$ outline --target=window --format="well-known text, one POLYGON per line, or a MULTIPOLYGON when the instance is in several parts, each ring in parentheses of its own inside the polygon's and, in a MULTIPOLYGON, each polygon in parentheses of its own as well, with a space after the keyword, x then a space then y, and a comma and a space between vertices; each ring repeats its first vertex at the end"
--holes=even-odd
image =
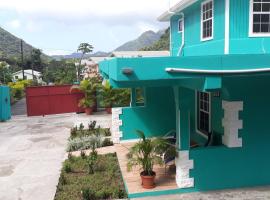
POLYGON ((15 76, 15 79, 18 80, 19 79, 18 76, 15 76))
POLYGON ((183 19, 179 19, 178 24, 178 32, 181 32, 179 33, 183 32, 183 27, 184 23, 183 25, 183 19))
POLYGON ((211 130, 211 115, 210 117, 211 109, 211 103, 210 105, 211 100, 210 93, 202 92, 197 92, 197 129, 202 133, 207 136, 208 134, 211 130))
POLYGON ((135 89, 136 97, 136 106, 144 106, 145 104, 145 92, 144 88, 137 88, 135 89))
POLYGON ((253 36, 262 36, 269 35, 270 37, 270 0, 251 0, 250 3, 250 35, 253 36))
POLYGON ((213 0, 209 0, 204 2, 201 4, 201 40, 203 41, 213 39, 213 4, 213 0))

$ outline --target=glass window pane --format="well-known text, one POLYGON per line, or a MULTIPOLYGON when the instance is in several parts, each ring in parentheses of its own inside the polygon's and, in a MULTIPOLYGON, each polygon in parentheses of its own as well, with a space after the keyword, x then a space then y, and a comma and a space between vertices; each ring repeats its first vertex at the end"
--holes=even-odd
POLYGON ((257 12, 260 11, 261 11, 261 3, 254 3, 253 6, 253 11, 257 12))

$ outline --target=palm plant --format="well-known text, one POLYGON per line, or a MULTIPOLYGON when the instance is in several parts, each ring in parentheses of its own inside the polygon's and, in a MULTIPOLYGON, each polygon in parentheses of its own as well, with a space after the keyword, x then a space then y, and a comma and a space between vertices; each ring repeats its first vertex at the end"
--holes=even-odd
POLYGON ((154 165, 158 164, 159 165, 163 165, 163 161, 162 157, 164 153, 172 149, 175 149, 175 147, 172 147, 165 139, 161 138, 149 139, 151 138, 146 138, 144 132, 137 130, 137 135, 139 136, 140 140, 140 141, 133 146, 127 156, 128 156, 128 160, 127 167, 129 172, 134 166, 140 166, 142 170, 141 175, 146 176, 153 176, 156 174, 153 170, 154 165))
POLYGON ((101 100, 101 105, 107 108, 111 108, 113 105, 113 104, 116 100, 116 95, 115 91, 110 84, 109 81, 105 81, 105 82, 102 86, 100 91, 99 92, 99 97, 101 100))

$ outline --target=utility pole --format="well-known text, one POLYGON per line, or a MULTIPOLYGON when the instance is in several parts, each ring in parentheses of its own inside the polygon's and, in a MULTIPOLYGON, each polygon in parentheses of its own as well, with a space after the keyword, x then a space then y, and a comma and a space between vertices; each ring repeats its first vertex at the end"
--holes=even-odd
POLYGON ((21 38, 21 65, 23 77, 23 81, 25 79, 24 72, 24 64, 23 51, 23 41, 21 38))

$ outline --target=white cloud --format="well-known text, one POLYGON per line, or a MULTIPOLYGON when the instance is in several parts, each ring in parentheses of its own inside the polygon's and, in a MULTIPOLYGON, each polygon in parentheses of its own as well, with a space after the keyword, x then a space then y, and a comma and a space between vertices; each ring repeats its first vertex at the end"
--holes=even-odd
POLYGON ((0 9, 9 9, 14 10, 18 13, 32 20, 52 20, 61 21, 67 23, 76 21, 80 23, 95 22, 97 21, 105 23, 111 23, 116 22, 121 25, 126 24, 134 23, 140 21, 144 21, 153 22, 158 16, 160 14, 168 8, 168 0, 48 0, 44 1, 28 0, 7 0, 9 1, 0 0, 0 9))
POLYGON ((19 20, 16 19, 8 22, 7 21, 7 26, 11 27, 13 29, 17 29, 21 27, 21 24, 19 20))

